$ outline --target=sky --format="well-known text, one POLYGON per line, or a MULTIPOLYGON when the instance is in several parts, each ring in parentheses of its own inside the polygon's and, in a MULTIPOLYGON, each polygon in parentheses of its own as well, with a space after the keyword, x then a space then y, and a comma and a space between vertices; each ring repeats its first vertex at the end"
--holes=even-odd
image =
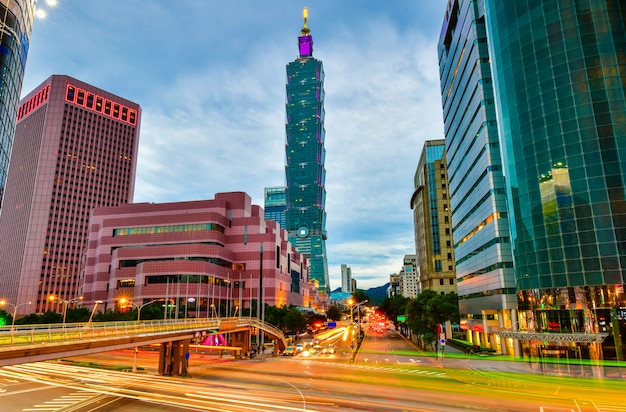
POLYGON ((351 1, 347 0, 57 0, 57 6, 47 9, 47 17, 34 23, 22 92, 24 96, 53 74, 68 75, 142 105, 142 115, 134 202, 174 202, 214 198, 215 193, 243 191, 250 195, 254 204, 263 205, 263 188, 285 184, 285 98, 286 65, 298 56, 297 38, 303 25, 302 10, 308 6, 308 25, 314 40, 314 57, 323 61, 325 76, 325 91, 327 251, 331 290, 341 287, 341 263, 349 266, 360 290, 381 286, 389 282, 389 275, 401 271, 404 255, 415 253, 411 204, 414 174, 425 141, 444 138, 437 54, 437 44, 448 0, 351 1))

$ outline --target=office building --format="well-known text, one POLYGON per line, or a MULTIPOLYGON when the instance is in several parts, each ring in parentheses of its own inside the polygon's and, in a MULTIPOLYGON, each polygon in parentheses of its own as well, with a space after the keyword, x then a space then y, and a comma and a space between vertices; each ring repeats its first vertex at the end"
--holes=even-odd
POLYGON ((521 345, 523 356, 624 359, 623 336, 626 330, 622 308, 626 306, 623 290, 626 259, 626 209, 624 182, 626 178, 626 124, 624 88, 626 26, 623 18, 626 6, 616 1, 563 2, 555 0, 510 2, 457 0, 449 2, 439 47, 448 155, 448 164, 452 204, 459 293, 476 278, 502 282, 500 289, 475 290, 475 296, 484 293, 500 296, 503 311, 483 311, 483 334, 492 346, 504 350, 521 345), (477 257, 501 257, 491 269, 500 268, 507 276, 498 278, 489 270, 465 272, 465 264, 477 257), (466 181, 470 187, 479 186, 482 177, 498 183, 484 196, 467 197, 460 182, 466 181), (500 230, 473 247, 463 250, 488 228, 498 226, 500 230), (473 218, 487 201, 494 210, 489 219, 473 218), (478 222, 477 228, 460 231, 459 223, 478 222), (513 284, 516 288, 518 313, 512 307, 513 284), (514 269, 514 283, 509 280, 509 252, 514 269), (498 196, 503 188, 507 197, 505 211, 498 196), (452 146, 462 135, 468 145, 452 146), (481 171, 472 176, 470 166, 481 171), (477 153, 490 154, 481 160, 477 153), (505 222, 510 234, 505 235, 505 222))
POLYGON ((512 325, 516 317, 517 299, 509 230, 505 184, 501 159, 486 31, 483 1, 454 0, 448 7, 438 47, 445 136, 449 202, 451 207, 452 238, 454 246, 456 274, 462 329, 466 331, 466 339, 475 344, 491 347, 504 353, 515 353, 513 341, 503 342, 492 332, 492 328, 506 328, 512 325))
POLYGON ((409 255, 405 255, 403 259, 403 265, 398 275, 399 277, 399 285, 400 295, 411 299, 417 297, 418 294, 419 284, 418 274, 417 257, 414 253, 409 255))
POLYGON ((282 186, 280 187, 266 187, 264 190, 264 207, 265 219, 276 221, 282 229, 286 229, 285 219, 286 201, 286 188, 282 186))
POLYGON ((17 127, 5 192, 3 212, 0 216, 0 282, 3 286, 4 299, 17 304, 33 302, 20 308, 20 313, 42 313, 49 310, 61 311, 71 301, 75 304, 82 293, 82 280, 81 269, 87 245, 89 215, 94 207, 114 206, 132 201, 133 195, 141 111, 137 104, 68 76, 53 75, 21 100, 17 115, 17 127))
POLYGON ((522 341, 524 350, 540 357, 555 347, 572 355, 589 354, 590 358, 624 359, 626 323, 621 312, 626 305, 624 292, 626 261, 626 100, 624 92, 626 83, 626 3, 619 1, 602 1, 568 2, 552 0, 509 3, 485 0, 488 41, 496 95, 499 128, 507 184, 517 287, 519 291, 519 329, 528 333, 522 341), (543 333, 543 339, 537 339, 536 333, 543 333))
POLYGON ((155 300, 169 303, 170 310, 165 314, 172 317, 247 316, 261 316, 257 311, 259 299, 265 304, 281 307, 288 304, 316 310, 316 288, 308 279, 307 260, 288 243, 287 232, 274 221, 264 219, 263 208, 251 203, 251 198, 244 192, 217 193, 214 199, 160 204, 148 203, 128 204, 115 207, 102 207, 94 209, 90 222, 89 239, 86 256, 84 301, 87 306, 98 300, 103 300, 103 309, 128 310, 155 300))
POLYGON ((417 293, 427 290, 432 290, 441 294, 457 292, 450 203, 445 155, 445 140, 431 140, 425 142, 414 177, 414 191, 411 201, 411 206, 413 210, 416 254, 417 293))
POLYGON ((310 279, 317 283, 321 294, 329 292, 329 279, 325 241, 327 237, 325 202, 326 195, 325 182, 325 153, 324 142, 325 138, 324 121, 324 74, 322 62, 313 57, 313 39, 307 26, 307 10, 305 9, 304 26, 298 39, 299 53, 297 59, 287 65, 286 140, 286 225, 291 243, 295 245, 300 252, 307 256, 310 262, 310 279))
POLYGON ((353 281, 352 277, 351 268, 345 264, 341 264, 341 276, 342 282, 341 291, 347 293, 354 293, 356 289, 353 288, 353 281))
POLYGON ((16 124, 17 110, 19 102, 33 23, 36 0, 0 0, 0 22, 2 29, 0 33, 0 67, 2 74, 2 82, 0 82, 0 206, 3 197, 16 124))

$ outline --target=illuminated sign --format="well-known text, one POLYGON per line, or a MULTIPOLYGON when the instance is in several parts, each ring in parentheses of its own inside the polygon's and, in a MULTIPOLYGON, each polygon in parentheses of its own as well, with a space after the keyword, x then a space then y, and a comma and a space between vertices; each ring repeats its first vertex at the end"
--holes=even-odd
POLYGON ((121 104, 117 103, 98 95, 83 90, 71 85, 68 85, 66 91, 65 99, 66 101, 115 119, 128 123, 135 126, 137 122, 137 111, 121 104))

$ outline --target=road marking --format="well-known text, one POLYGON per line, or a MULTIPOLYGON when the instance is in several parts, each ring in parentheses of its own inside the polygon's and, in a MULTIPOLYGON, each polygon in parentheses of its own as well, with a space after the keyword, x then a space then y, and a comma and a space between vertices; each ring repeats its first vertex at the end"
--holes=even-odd
POLYGON ((41 404, 37 404, 30 408, 25 408, 21 410, 24 412, 43 412, 47 411, 52 412, 57 412, 76 405, 98 396, 100 394, 88 391, 78 391, 52 399, 41 404))

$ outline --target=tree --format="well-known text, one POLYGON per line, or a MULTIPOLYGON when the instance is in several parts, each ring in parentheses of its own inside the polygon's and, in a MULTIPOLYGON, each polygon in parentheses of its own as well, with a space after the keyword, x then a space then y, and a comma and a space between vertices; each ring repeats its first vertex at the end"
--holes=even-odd
POLYGON ((292 332, 302 332, 306 331, 307 325, 307 320, 304 314, 299 310, 295 307, 291 307, 288 311, 284 319, 284 325, 286 330, 292 332))
POLYGON ((385 298, 381 305, 379 306, 379 310, 386 315, 388 319, 392 320, 395 322, 399 314, 400 315, 405 315, 406 313, 408 303, 410 299, 401 295, 396 295, 389 298, 385 298))
POLYGON ((328 309, 326 313, 328 319, 335 321, 336 321, 340 320, 342 316, 342 312, 340 308, 339 307, 335 305, 331 305, 328 309))
POLYGON ((366 295, 364 290, 357 289, 353 294, 352 297, 354 300, 355 304, 358 303, 368 300, 369 300, 369 297, 366 295))
POLYGON ((407 309, 407 322, 412 332, 416 335, 421 337, 422 341, 422 345, 431 343, 435 337, 436 325, 447 321, 458 322, 459 318, 458 299, 456 294, 441 295, 432 290, 425 290, 414 299, 410 300, 407 309))

